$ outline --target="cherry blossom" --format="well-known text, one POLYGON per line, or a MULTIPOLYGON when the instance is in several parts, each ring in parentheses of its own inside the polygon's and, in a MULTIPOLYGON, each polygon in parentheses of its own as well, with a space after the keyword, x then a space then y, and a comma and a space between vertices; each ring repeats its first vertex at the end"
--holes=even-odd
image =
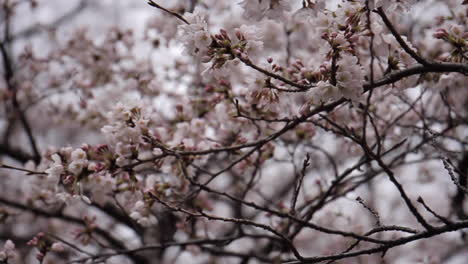
POLYGON ((468 227, 466 207, 468 159, 467 143, 468 5, 464 0, 341 0, 335 1, 313 0, 172 1, 162 0, 136 1, 32 1, 6 0, 1 3, 0 46, 0 246, 0 263, 153 263, 156 258, 161 263, 466 263, 464 233, 468 227))

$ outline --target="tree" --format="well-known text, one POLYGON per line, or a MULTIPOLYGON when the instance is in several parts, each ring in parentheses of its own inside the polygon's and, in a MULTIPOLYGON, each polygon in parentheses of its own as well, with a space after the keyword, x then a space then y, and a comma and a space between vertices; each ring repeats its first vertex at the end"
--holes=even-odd
POLYGON ((402 1, 363 0, 333 1, 316 0, 170 1, 41 1, 1 0, 0 53, 2 60, 0 162, 0 263, 465 263, 468 258, 466 232, 468 225, 466 206, 468 162, 467 142, 468 110, 468 3, 462 0, 402 1), (103 21, 112 15, 116 24, 103 21), (143 26, 137 18, 148 17, 143 26))

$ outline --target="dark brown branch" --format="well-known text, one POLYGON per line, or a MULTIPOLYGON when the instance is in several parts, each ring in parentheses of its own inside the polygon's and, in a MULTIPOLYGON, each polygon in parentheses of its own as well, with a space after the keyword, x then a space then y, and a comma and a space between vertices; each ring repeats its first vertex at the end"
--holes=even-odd
POLYGON ((212 245, 216 246, 219 245, 226 245, 235 240, 241 237, 239 236, 231 236, 227 237, 213 239, 197 239, 181 242, 169 242, 160 244, 148 245, 128 250, 117 250, 116 252, 99 254, 97 255, 76 259, 68 263, 83 263, 88 260, 103 261, 107 259, 115 256, 122 255, 144 251, 155 250, 159 250, 170 247, 183 247, 191 245, 205 246, 212 245))
POLYGON ((432 237, 445 233, 450 232, 457 231, 468 227, 468 221, 461 221, 451 225, 447 225, 440 227, 434 227, 432 230, 406 237, 395 240, 388 244, 368 249, 361 250, 349 253, 348 253, 318 257, 313 257, 303 259, 305 260, 288 262, 290 264, 295 264, 316 263, 329 260, 337 260, 349 258, 358 256, 365 255, 373 254, 387 251, 389 249, 415 241, 432 237))
POLYGON ((468 217, 467 216, 464 210, 463 206, 466 196, 466 192, 462 189, 467 187, 468 167, 468 152, 465 152, 462 159, 459 161, 458 166, 458 172, 459 176, 457 181, 462 188, 458 187, 456 195, 453 198, 452 202, 452 206, 455 211, 456 215, 461 219, 465 219, 468 217))
MULTIPOLYGON (((47 218, 52 218, 64 221, 71 224, 76 224, 82 226, 86 226, 86 222, 83 220, 72 216, 66 215, 60 212, 56 213, 48 212, 41 209, 36 208, 29 206, 24 205, 20 203, 4 199, 4 198, 0 197, 0 203, 4 204, 10 207, 16 208, 25 211, 30 212, 36 215, 47 218)), ((126 248, 124 243, 112 236, 106 231, 98 227, 94 229, 94 232, 103 238, 116 248, 125 250, 126 248)), ((146 260, 136 255, 128 254, 127 256, 135 261, 135 263, 147 263, 146 260)))
POLYGON ((173 206, 164 201, 155 195, 150 193, 151 197, 155 199, 159 203, 171 210, 183 213, 192 217, 199 218, 205 218, 209 220, 213 220, 249 226, 265 230, 277 236, 285 242, 296 258, 301 260, 303 258, 297 250, 291 241, 287 237, 268 225, 263 224, 249 220, 240 218, 232 218, 220 217, 215 215, 209 214, 202 210, 198 210, 197 212, 192 212, 183 208, 173 206))
POLYGON ((156 3, 152 0, 149 0, 148 3, 151 6, 160 9, 173 16, 184 22, 184 23, 189 25, 190 24, 183 16, 179 14, 169 10, 156 3))
POLYGON ((4 75, 5 81, 7 85, 8 90, 13 94, 12 99, 12 105, 16 110, 19 116, 19 118, 23 126, 31 145, 34 155, 34 161, 38 164, 41 158, 40 152, 37 146, 36 141, 33 135, 32 130, 26 117, 23 111, 22 111, 16 95, 17 91, 13 84, 13 79, 14 75, 13 68, 13 63, 9 55, 8 50, 6 46, 10 39, 9 30, 9 16, 8 13, 5 22, 5 31, 4 42, 0 44, 0 52, 2 57, 4 69, 4 75))
POLYGON ((364 91, 368 91, 375 88, 385 85, 394 83, 404 78, 414 75, 418 74, 431 73, 442 73, 457 72, 468 76, 468 64, 456 63, 443 63, 433 62, 426 65, 418 65, 412 66, 402 70, 392 72, 375 81, 373 84, 367 83, 364 86, 364 91))
POLYGON ((296 175, 296 183, 294 189, 294 191, 291 204, 291 214, 294 215, 295 215, 296 211, 296 205, 299 194, 300 188, 302 187, 303 181, 306 175, 306 171, 310 164, 310 156, 307 152, 306 156, 305 160, 304 158, 303 165, 301 171, 299 175, 296 175))
MULTIPOLYGON (((257 210, 263 211, 279 217, 286 218, 298 223, 302 227, 306 227, 325 233, 343 236, 344 237, 350 237, 361 240, 376 243, 383 244, 387 242, 387 241, 366 237, 355 233, 336 230, 330 229, 316 225, 293 215, 288 213, 284 213, 270 208, 265 206, 265 207, 256 204, 256 203, 243 200, 233 196, 225 192, 221 192, 211 188, 203 184, 199 184, 189 177, 186 178, 193 184, 197 186, 201 189, 207 192, 219 195, 227 198, 231 200, 257 210)), ((172 209, 180 209, 175 207, 171 206, 164 202, 160 202, 172 209)), ((160 199, 156 197, 159 202, 160 199)))
POLYGON ((417 202, 421 203, 428 212, 429 212, 435 217, 445 224, 448 225, 452 224, 452 222, 448 219, 447 218, 442 216, 438 214, 427 205, 422 198, 423 197, 418 197, 417 202))
POLYGON ((383 21, 392 34, 396 39, 402 48, 414 59, 418 62, 423 65, 428 65, 429 63, 408 46, 406 43, 397 31, 386 15, 381 6, 377 9, 377 13, 381 16, 383 21))
POLYGON ((407 194, 403 187, 396 178, 393 172, 382 160, 381 156, 376 155, 367 145, 366 143, 362 141, 353 133, 347 129, 343 128, 333 121, 326 117, 324 117, 331 125, 335 127, 342 132, 342 135, 350 139, 360 146, 369 159, 375 160, 378 164, 388 176, 390 181, 397 189, 400 194, 406 205, 410 211, 421 225, 428 230, 431 230, 433 227, 429 224, 427 222, 419 212, 407 194))

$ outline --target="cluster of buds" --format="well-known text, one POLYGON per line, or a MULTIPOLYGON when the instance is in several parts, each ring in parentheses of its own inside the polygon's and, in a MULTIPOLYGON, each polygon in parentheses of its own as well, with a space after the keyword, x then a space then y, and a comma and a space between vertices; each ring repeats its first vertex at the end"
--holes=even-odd
POLYGON ((47 176, 48 188, 53 195, 48 198, 54 198, 49 202, 58 202, 73 203, 77 201, 82 201, 88 204, 92 203, 90 198, 96 196, 102 195, 103 190, 96 187, 99 186, 109 188, 114 188, 117 186, 105 184, 106 183, 117 181, 121 184, 126 184, 124 177, 126 173, 113 174, 120 177, 110 177, 111 174, 122 171, 118 164, 118 154, 106 144, 94 146, 84 145, 80 148, 74 149, 70 147, 65 147, 51 154, 46 155, 43 161, 47 167, 45 173, 47 176), (84 195, 85 189, 89 197, 84 195))
POLYGON ((136 159, 143 149, 149 149, 151 138, 149 127, 151 121, 147 116, 151 113, 146 113, 140 103, 135 101, 131 101, 128 106, 120 101, 115 108, 108 114, 109 121, 108 125, 105 125, 101 130, 113 145, 115 153, 117 157, 115 161, 117 165, 121 167, 129 164, 134 159, 136 159))
POLYGON ((443 40, 451 44, 454 48, 451 53, 452 60, 459 62, 466 58, 468 51, 468 32, 464 31, 461 27, 457 26, 450 26, 448 30, 441 28, 437 29, 433 34, 433 37, 443 40))
POLYGON ((270 78, 266 78, 264 82, 261 82, 263 89, 254 90, 251 95, 252 99, 252 103, 257 104, 261 103, 262 105, 265 104, 274 104, 279 102, 279 96, 276 90, 272 89, 273 85, 270 78))
POLYGON ((354 48, 359 36, 355 34, 352 32, 334 32, 330 33, 328 32, 324 32, 321 36, 321 38, 327 41, 331 47, 331 51, 326 55, 331 58, 336 51, 345 51, 350 53, 355 54, 355 52, 354 48))
POLYGON ((260 41, 261 35, 255 27, 251 26, 245 26, 245 25, 235 30, 235 39, 231 39, 226 30, 220 28, 220 33, 211 36, 212 40, 205 57, 201 58, 203 62, 213 61, 212 68, 217 69, 222 67, 226 62, 237 58, 243 61, 250 61, 249 55, 253 55, 257 52, 260 51, 263 46, 263 42, 260 41))
POLYGON ((440 29, 437 29, 435 33, 434 32, 433 36, 438 39, 442 39, 448 41, 449 39, 450 34, 444 29, 442 28, 438 28, 440 29))
POLYGON ((468 33, 468 32, 463 32, 461 27, 451 26, 448 32, 446 29, 441 28, 437 29, 435 33, 433 35, 435 38, 444 40, 449 42, 453 45, 457 47, 463 47, 467 45, 468 33))
POLYGON ((220 33, 210 36, 212 37, 212 41, 205 56, 202 58, 202 62, 208 63, 206 62, 212 61, 212 68, 217 69, 221 68, 227 61, 234 60, 238 54, 233 48, 231 39, 227 33, 224 29, 220 29, 220 33))
POLYGON ((72 231, 72 233, 75 237, 75 239, 80 240, 83 245, 88 245, 91 240, 93 237, 93 233, 97 227, 97 226, 95 222, 96 220, 96 216, 91 217, 85 216, 84 215, 83 220, 86 226, 83 228, 79 228, 72 231))
POLYGON ((274 63, 272 62, 274 62, 273 58, 269 57, 268 56, 267 61, 270 65, 271 63, 271 71, 272 71, 276 73, 283 73, 285 70, 286 69, 282 66, 278 64, 274 63))
POLYGON ((91 174, 99 172, 106 168, 110 168, 114 162, 112 161, 113 155, 108 155, 107 146, 102 145, 94 148, 88 145, 85 145, 80 148, 74 149, 69 147, 63 148, 50 156, 52 163, 45 172, 51 180, 64 187, 68 194, 74 195, 74 196, 78 194, 85 202, 90 203, 90 200, 86 197, 81 195, 81 191, 79 188, 80 181, 87 178, 91 174))
POLYGON ((33 246, 37 248, 39 251, 36 257, 39 261, 41 264, 48 252, 62 252, 65 250, 63 244, 59 242, 52 242, 44 233, 40 232, 27 243, 29 246, 33 246))
POLYGON ((342 14, 344 21, 342 20, 340 21, 345 23, 339 23, 337 28, 348 33, 355 32, 362 30, 361 25, 361 19, 362 15, 366 13, 366 8, 360 4, 349 1, 346 6, 346 7, 339 10, 343 13, 342 14))
POLYGON ((455 46, 465 46, 468 38, 468 32, 466 32, 462 31, 462 28, 455 26, 451 26, 448 32, 446 29, 442 28, 437 29, 433 35, 434 37, 438 39, 442 39, 449 42, 455 46))
POLYGON ((312 84, 316 83, 322 80, 325 80, 330 71, 329 67, 323 64, 317 69, 313 69, 304 65, 304 64, 301 60, 297 59, 295 62, 291 63, 290 67, 287 68, 288 73, 292 80, 298 83, 303 85, 312 84))

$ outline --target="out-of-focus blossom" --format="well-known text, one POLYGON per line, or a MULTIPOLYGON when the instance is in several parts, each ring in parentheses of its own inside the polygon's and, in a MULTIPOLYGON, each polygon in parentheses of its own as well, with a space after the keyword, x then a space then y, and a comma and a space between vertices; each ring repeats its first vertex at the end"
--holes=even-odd
POLYGON ((210 35, 208 31, 208 26, 206 20, 205 14, 200 9, 196 9, 193 13, 189 13, 185 14, 185 17, 189 23, 188 25, 186 24, 179 25, 178 28, 180 32, 179 36, 180 40, 184 45, 186 52, 199 58, 201 58, 206 55, 206 52, 212 40, 210 35))
POLYGON ((10 263, 9 260, 13 259, 16 255, 15 249, 15 245, 11 240, 7 240, 4 244, 2 249, 0 251, 0 262, 5 263, 10 263))
POLYGON ((284 21, 287 12, 291 11, 291 5, 290 1, 282 0, 243 0, 240 4, 244 10, 244 17, 248 19, 255 20, 260 20, 265 17, 276 20, 280 21, 284 21))

